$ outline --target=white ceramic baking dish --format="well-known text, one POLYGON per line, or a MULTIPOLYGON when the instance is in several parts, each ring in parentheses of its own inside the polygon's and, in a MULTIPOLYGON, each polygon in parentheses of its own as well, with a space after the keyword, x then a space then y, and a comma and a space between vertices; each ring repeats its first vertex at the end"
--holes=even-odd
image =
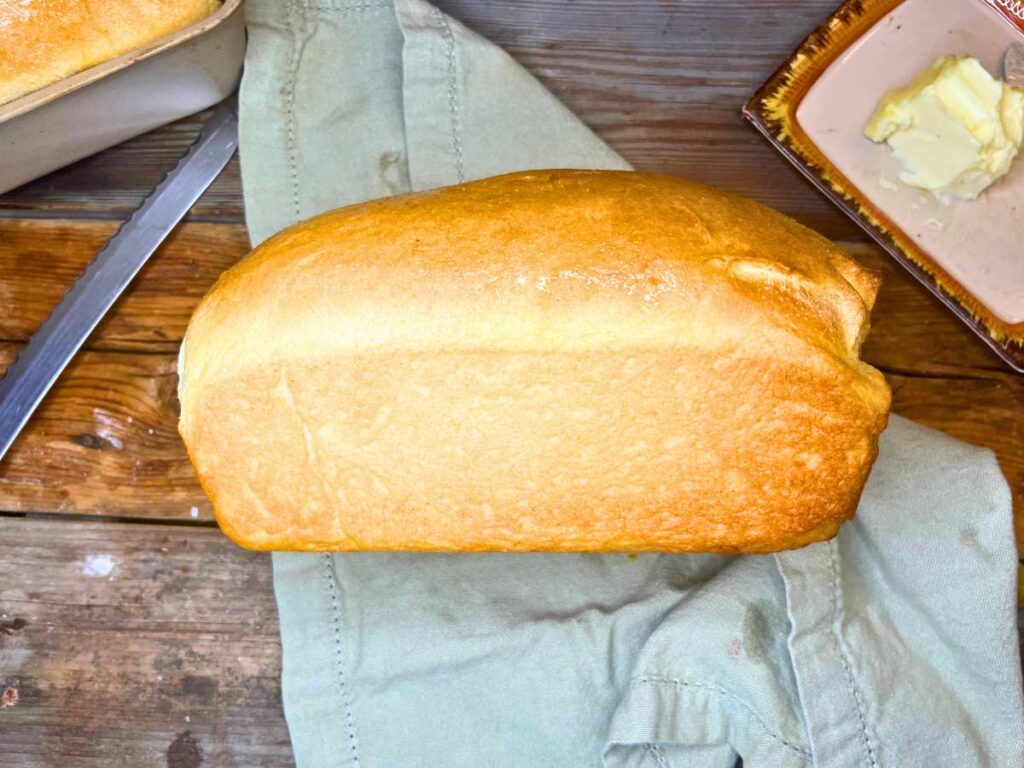
POLYGON ((238 83, 244 54, 245 34, 241 0, 226 0, 214 14, 173 34, 9 102, 0 106, 0 193, 13 188, 91 154, 208 107, 227 97, 238 83))

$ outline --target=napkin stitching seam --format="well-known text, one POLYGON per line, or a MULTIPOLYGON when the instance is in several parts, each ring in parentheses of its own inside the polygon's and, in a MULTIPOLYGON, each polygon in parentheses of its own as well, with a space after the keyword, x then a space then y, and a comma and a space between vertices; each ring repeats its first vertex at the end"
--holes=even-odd
POLYGON ((657 768, 671 768, 667 760, 658 745, 654 744, 648 744, 648 753, 653 757, 657 768))
POLYGON ((297 84, 298 68, 301 55, 298 38, 298 31, 292 23, 295 17, 298 4, 295 0, 289 0, 287 14, 292 47, 289 65, 288 81, 286 96, 286 125, 288 169, 291 182, 294 219, 298 221, 301 217, 300 212, 299 187, 297 172, 297 162, 295 106, 295 92, 297 84))
POLYGON ((446 16, 438 8, 433 7, 434 16, 440 27, 446 44, 448 100, 451 117, 451 130, 452 144, 455 157, 456 173, 458 182, 462 184, 465 180, 464 161, 461 137, 461 119, 459 114, 456 83, 457 79, 457 66, 454 36, 446 16))
POLYGON ((331 2, 325 3, 316 3, 315 0, 305 0, 301 4, 302 7, 312 10, 335 11, 343 14, 347 13, 386 8, 392 4, 393 0, 379 0, 375 2, 364 0, 358 2, 348 3, 331 2))
POLYGON ((352 765, 359 768, 360 764, 356 740, 354 719, 352 711, 350 693, 345 679, 340 610, 335 584, 337 576, 332 555, 325 552, 326 577, 330 595, 335 645, 335 670, 341 694, 341 699, 344 711, 352 765))
POLYGON ((709 690, 717 692, 724 697, 733 701, 748 713, 754 722, 768 735, 805 759, 810 759, 810 752, 795 744, 770 729, 762 720, 757 712, 748 704, 739 697, 722 687, 714 684, 700 683, 674 678, 643 676, 634 680, 632 684, 665 685, 709 690))
POLYGON ((828 541, 828 557, 831 576, 832 605, 830 625, 830 631, 834 647, 843 667, 849 690, 853 697, 860 727, 861 735, 869 763, 874 768, 878 768, 877 757, 867 730, 866 713, 861 693, 855 678, 849 657, 841 645, 837 628, 839 613, 839 597, 838 574, 835 539, 828 541))

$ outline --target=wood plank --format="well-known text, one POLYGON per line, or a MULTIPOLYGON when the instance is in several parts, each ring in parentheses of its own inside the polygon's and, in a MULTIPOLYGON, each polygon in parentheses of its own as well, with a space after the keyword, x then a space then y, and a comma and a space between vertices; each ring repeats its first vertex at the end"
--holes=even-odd
POLYGON ((0 518, 3 535, 0 577, 0 765, 80 767, 166 765, 178 768, 209 766, 287 766, 293 763, 280 703, 280 650, 269 557, 240 550, 210 528, 6 518, 0 518))
MULTIPOLYGON (((0 464, 0 510, 81 513, 154 518, 213 519, 177 433, 176 355, 97 352, 80 353, 49 394, 0 464)), ((0 342, 0 371, 6 368, 19 347, 0 342)))
MULTIPOLYGON (((220 274, 249 250, 248 240, 244 227, 238 224, 188 224, 177 228, 142 270, 118 304, 99 327, 88 344, 91 349, 176 353, 193 309, 220 274)), ((5 307, 0 319, 0 341, 26 341, 117 227, 116 222, 0 219, 0 302, 5 307)))
MULTIPOLYGON (((69 369, 0 467, 0 509, 66 512, 161 518, 210 519, 210 509, 199 489, 176 432, 176 350, 193 306, 221 271, 247 252, 246 238, 240 224, 186 224, 157 255, 69 369)), ((874 316, 874 328, 865 348, 865 358, 888 373, 895 390, 895 411, 973 443, 994 448, 1013 487, 1017 512, 1024 512, 1024 379, 1008 372, 989 349, 878 248, 865 244, 850 244, 849 251, 864 264, 882 273, 885 281, 874 316)), ((0 323, 4 338, 23 341, 114 225, 105 222, 33 221, 0 220, 0 295, 12 310, 0 323)), ((0 367, 12 358, 20 344, 0 345, 0 367)))
MULTIPOLYGON (((533 0, 508 4, 499 0, 447 0, 441 7, 505 48, 616 149, 639 168, 674 173, 721 186, 766 202, 833 237, 862 238, 862 233, 794 171, 765 141, 739 118, 740 106, 815 25, 831 11, 838 0, 772 0, 742 6, 710 0, 685 1, 645 0, 625 4, 614 0, 533 0)), ((190 118, 133 140, 0 197, 0 210, 15 214, 27 210, 69 216, 124 217, 158 181, 197 134, 200 118, 190 118)), ((242 220, 242 203, 237 161, 195 207, 191 219, 242 220)))

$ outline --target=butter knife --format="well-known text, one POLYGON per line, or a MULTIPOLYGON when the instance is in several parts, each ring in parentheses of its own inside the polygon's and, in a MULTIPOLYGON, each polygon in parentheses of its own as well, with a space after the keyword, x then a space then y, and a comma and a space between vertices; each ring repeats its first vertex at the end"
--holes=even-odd
POLYGON ((1 459, 51 386, 99 322, 152 254, 224 168, 237 147, 238 139, 237 115, 231 106, 223 105, 205 123, 197 140, 174 168, 96 255, 8 368, 0 383, 0 455, 1 459))

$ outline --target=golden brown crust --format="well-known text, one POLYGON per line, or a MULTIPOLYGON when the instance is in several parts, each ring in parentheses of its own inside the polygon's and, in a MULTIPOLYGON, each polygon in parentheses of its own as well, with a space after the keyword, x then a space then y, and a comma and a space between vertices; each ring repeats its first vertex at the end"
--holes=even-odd
POLYGON ((8 101, 135 49, 211 15, 220 7, 220 0, 29 0, 25 2, 0 2, 0 105, 8 101))
POLYGON ((857 359, 878 282, 823 238, 761 205, 669 177, 618 172, 552 171, 509 175, 418 195, 382 200, 325 214, 276 235, 222 277, 194 314, 182 349, 180 430, 223 529, 235 542, 254 549, 332 549, 766 552, 828 538, 853 514, 884 426, 890 396, 881 374, 857 359))

